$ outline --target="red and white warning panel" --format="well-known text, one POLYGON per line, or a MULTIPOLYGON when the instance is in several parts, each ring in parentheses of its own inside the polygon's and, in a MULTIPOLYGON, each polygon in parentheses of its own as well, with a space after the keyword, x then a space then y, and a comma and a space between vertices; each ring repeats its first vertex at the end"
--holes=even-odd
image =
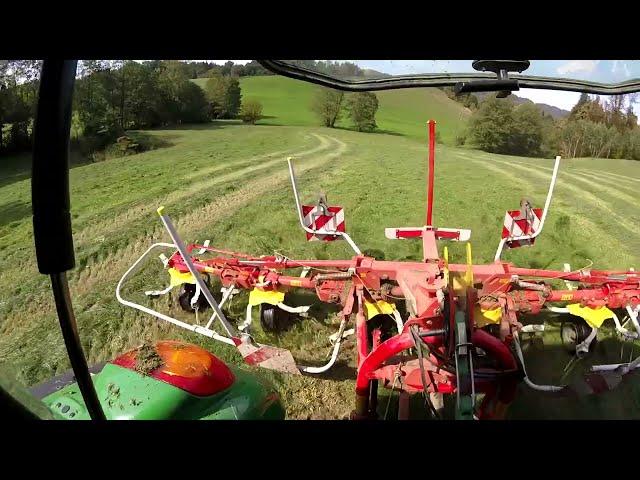
POLYGON ((388 239, 397 239, 420 238, 425 231, 429 230, 434 232, 437 239, 441 240, 464 241, 469 241, 471 234, 471 230, 467 229, 441 228, 425 227, 403 227, 399 228, 385 228, 385 237, 388 239))
MULTIPOLYGON (((518 210, 506 211, 502 233, 502 238, 506 239, 523 236, 533 235, 540 227, 543 210, 538 207, 533 209, 527 209, 524 211, 518 210)), ((509 248, 517 248, 523 246, 530 246, 535 242, 535 238, 530 239, 518 240, 507 240, 506 245, 509 248)))
POLYGON ((342 207, 338 206, 306 205, 302 205, 303 222, 306 227, 314 231, 314 233, 306 233, 308 241, 318 240, 331 241, 341 238, 340 234, 336 236, 334 232, 345 232, 345 228, 344 211, 342 207))

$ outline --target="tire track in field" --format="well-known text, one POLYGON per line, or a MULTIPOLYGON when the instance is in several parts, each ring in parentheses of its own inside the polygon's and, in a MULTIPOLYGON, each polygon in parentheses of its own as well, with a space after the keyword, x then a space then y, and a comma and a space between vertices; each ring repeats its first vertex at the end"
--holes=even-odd
MULTIPOLYGON (((270 175, 251 182, 242 188, 221 197, 193 211, 174 219, 176 227, 185 240, 191 237, 198 231, 203 229, 202 219, 230 217, 237 210, 249 204, 255 199, 273 190, 274 186, 286 183, 289 178, 287 169, 283 169, 270 175)), ((118 280, 124 272, 139 256, 148 247, 152 240, 167 236, 164 227, 158 222, 151 233, 144 235, 132 240, 133 244, 117 251, 112 252, 104 261, 90 264, 77 276, 75 292, 77 296, 87 293, 97 281, 101 282, 111 278, 118 280), (92 271, 94 266, 98 266, 97 276, 92 271)), ((330 136, 338 144, 337 148, 331 152, 300 163, 297 167, 297 171, 303 172, 316 168, 345 153, 347 148, 346 144, 330 136)))
POLYGON ((288 149, 286 150, 275 151, 267 154, 258 155, 244 160, 218 163, 212 166, 199 169, 192 171, 192 172, 181 177, 181 181, 187 181, 223 170, 230 167, 243 167, 246 165, 250 165, 263 160, 267 160, 277 156, 278 157, 286 155, 295 150, 288 149))
MULTIPOLYGON (((617 253, 617 258, 613 259, 619 262, 620 265, 632 265, 638 261, 637 257, 626 253, 630 249, 617 238, 607 233, 600 227, 590 220, 580 215, 576 215, 575 211, 560 205, 553 206, 552 202, 551 210, 563 213, 571 218, 571 222, 577 224, 579 230, 586 241, 594 237, 598 245, 602 245, 612 251, 617 253)), ((533 188, 533 184, 512 173, 505 170, 491 163, 493 161, 485 161, 473 159, 468 159, 479 166, 508 179, 510 183, 520 185, 529 188, 533 188)))
POLYGON ((298 148, 278 151, 252 157, 246 160, 239 162, 233 162, 232 164, 224 163, 200 169, 183 177, 185 180, 189 180, 207 175, 231 166, 241 166, 250 165, 257 161, 269 159, 273 157, 292 156, 302 157, 314 154, 327 148, 330 146, 330 142, 327 137, 314 133, 310 133, 320 142, 314 147, 307 150, 299 151, 298 148))
MULTIPOLYGON (((222 175, 195 182, 182 189, 173 191, 169 194, 145 204, 135 206, 115 216, 86 227, 75 235, 76 248, 80 248, 96 241, 96 237, 103 236, 122 229, 129 225, 154 212, 159 205, 170 205, 180 201, 190 196, 219 184, 230 181, 240 179, 247 174, 267 169, 273 166, 284 162, 283 158, 276 158, 269 161, 256 164, 252 164, 222 175)), ((336 138, 312 134, 320 140, 320 145, 308 150, 297 152, 296 157, 306 157, 323 151, 331 147, 331 141, 340 142, 336 138)))
MULTIPOLYGON (((558 177, 556 183, 558 187, 568 190, 576 194, 577 198, 581 201, 585 201, 597 208, 605 212, 623 228, 633 235, 640 236, 640 230, 636 224, 620 216, 602 200, 590 192, 569 183, 563 180, 558 177)), ((517 163, 498 160, 490 160, 490 161, 511 167, 530 174, 548 179, 547 175, 543 174, 532 167, 527 167, 517 163)), ((598 186, 598 190, 603 187, 598 186)), ((588 182, 594 185, 592 182, 588 182)))
MULTIPOLYGON (((232 158, 230 162, 220 161, 216 160, 213 166, 197 169, 180 177, 178 181, 187 183, 190 180, 220 171, 226 169, 250 166, 262 160, 270 159, 274 157, 294 154, 300 147, 294 149, 290 149, 275 151, 235 161, 232 158)), ((86 218, 101 212, 84 212, 79 218, 86 222, 86 218)), ((313 148, 319 148, 327 142, 320 138, 320 145, 313 148)), ((98 224, 94 222, 89 225, 94 227, 98 224)), ((79 230, 80 234, 87 227, 79 230)), ((107 216, 106 212, 101 214, 107 216)))
MULTIPOLYGON (((153 243, 163 239, 169 241, 163 226, 158 223, 151 232, 132 238, 126 246, 108 254, 104 260, 90 260, 82 270, 71 275, 69 282, 73 299, 79 306, 78 313, 82 314, 82 298, 108 283, 109 300, 115 302, 115 287, 117 282, 129 266, 153 243)), ((288 169, 283 168, 266 176, 249 182, 242 188, 221 196, 205 205, 185 215, 173 218, 177 229, 187 241, 202 228, 202 218, 223 218, 231 216, 238 209, 244 207, 260 196, 267 194, 276 186, 286 184, 289 179, 288 169)), ((2 324, 6 339, 13 343, 19 336, 9 338, 8 332, 30 327, 24 324, 26 319, 35 320, 54 313, 54 307, 48 291, 38 291, 29 297, 29 302, 18 312, 12 311, 2 324)), ((335 143, 336 147, 327 153, 309 158, 296 166, 297 172, 302 173, 322 166, 347 152, 347 145, 336 138, 327 136, 335 143)), ((3 342, 0 338, 0 348, 3 342)))

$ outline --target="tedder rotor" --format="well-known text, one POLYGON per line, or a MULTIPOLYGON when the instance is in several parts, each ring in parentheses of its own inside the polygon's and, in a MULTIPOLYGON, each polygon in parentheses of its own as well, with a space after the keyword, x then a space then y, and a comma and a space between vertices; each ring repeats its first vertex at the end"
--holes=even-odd
POLYGON ((357 375, 353 418, 375 418, 378 384, 400 391, 400 413, 405 415, 408 395, 423 392, 431 416, 441 417, 444 393, 455 396, 456 418, 465 419, 503 418, 521 380, 534 390, 570 395, 599 393, 617 386, 623 376, 640 366, 640 357, 627 363, 592 366, 582 381, 569 385, 538 385, 528 376, 519 335, 544 331, 544 324, 522 325, 521 314, 538 315, 543 309, 574 316, 579 322, 564 322, 561 340, 579 357, 589 352, 604 321, 613 319, 617 333, 627 341, 639 338, 640 276, 633 270, 609 271, 584 268, 573 271, 567 264, 562 271, 518 267, 500 259, 504 249, 533 245, 542 231, 548 215, 561 158, 556 158, 544 207, 540 210, 524 199, 517 210, 506 212, 503 232, 492 264, 473 264, 469 229, 445 228, 433 225, 435 152, 435 121, 429 121, 428 195, 426 220, 424 226, 385 228, 385 237, 391 240, 421 240, 423 247, 423 261, 381 261, 364 254, 346 231, 343 208, 327 204, 323 195, 315 206, 301 204, 292 159, 287 159, 298 219, 309 241, 345 240, 355 253, 350 259, 338 260, 292 259, 279 254, 256 256, 209 247, 209 243, 185 245, 162 206, 158 212, 173 242, 153 244, 122 277, 116 289, 116 297, 123 304, 202 335, 237 347, 246 363, 295 374, 317 374, 329 370, 335 363, 344 337, 355 334, 357 375), (306 315, 310 306, 292 306, 285 304, 285 294, 294 288, 314 291, 319 301, 340 306, 340 330, 329 338, 334 345, 331 358, 323 367, 297 365, 290 351, 256 343, 251 336, 252 308, 259 305, 262 325, 267 329, 279 329, 288 314, 306 315), (185 322, 123 298, 121 288, 153 251, 171 249, 170 256, 159 255, 170 276, 170 285, 163 290, 144 292, 151 297, 165 294, 180 286, 180 304, 185 310, 199 312, 210 306, 213 313, 205 324, 185 322), (231 324, 221 308, 241 290, 250 290, 245 320, 237 326, 231 324), (440 255, 438 241, 466 242, 466 263, 450 263, 446 245, 440 255), (369 326, 380 316, 390 319, 392 330, 369 326), (215 300, 208 278, 218 278, 223 287, 215 300), (627 317, 621 321, 614 311, 622 309, 627 317), (553 281, 563 280, 563 288, 553 287, 553 281), (624 327, 630 320, 633 330, 624 327))

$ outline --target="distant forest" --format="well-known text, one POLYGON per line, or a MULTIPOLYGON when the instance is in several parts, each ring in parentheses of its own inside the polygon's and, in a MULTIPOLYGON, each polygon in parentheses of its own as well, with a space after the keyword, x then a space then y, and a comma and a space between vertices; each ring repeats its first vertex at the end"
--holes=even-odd
MULTIPOLYGON (((72 124, 72 148, 85 157, 108 148, 120 149, 120 154, 134 153, 146 147, 140 142, 127 137, 126 131, 187 123, 206 122, 216 118, 237 118, 240 112, 242 95, 238 77, 272 74, 255 61, 242 65, 229 61, 222 65, 204 61, 191 62, 158 60, 139 62, 128 60, 79 60, 74 98, 72 124), (192 82, 193 78, 211 78, 204 90, 192 82)), ((465 132, 455 140, 458 145, 466 144, 489 152, 516 155, 550 157, 558 153, 568 158, 583 157, 622 158, 640 160, 640 127, 632 107, 636 101, 636 95, 623 95, 604 98, 583 94, 568 116, 555 119, 534 103, 517 104, 509 98, 499 100, 492 94, 480 99, 472 95, 455 95, 452 89, 444 88, 447 95, 471 110, 472 114, 465 132)), ((34 117, 37 103, 41 62, 37 60, 0 60, 0 155, 27 151, 31 148, 34 117)), ((363 69, 351 62, 303 60, 289 60, 293 64, 347 78, 384 75, 379 72, 363 69)), ((351 110, 364 116, 358 122, 358 129, 369 130, 375 127, 374 117, 377 106, 375 99, 362 96, 362 109, 351 110)), ((329 123, 335 123, 336 115, 325 108, 329 123)), ((320 111, 326 103, 321 102, 313 107, 320 111)), ((261 111, 259 105, 252 105, 254 112, 261 111)))

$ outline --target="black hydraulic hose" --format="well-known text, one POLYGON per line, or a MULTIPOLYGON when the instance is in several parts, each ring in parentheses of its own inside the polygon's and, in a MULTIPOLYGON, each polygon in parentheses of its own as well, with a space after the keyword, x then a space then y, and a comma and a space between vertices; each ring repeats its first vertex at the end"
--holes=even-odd
MULTIPOLYGON (((521 376, 521 369, 506 370, 491 372, 484 372, 479 369, 474 371, 474 376, 480 378, 498 379, 510 376, 521 376)), ((430 353, 434 355, 441 363, 438 368, 451 374, 455 374, 455 365, 451 363, 436 350, 430 350, 430 353)), ((430 346, 422 339, 423 335, 419 334, 421 344, 428 348, 430 346)))
POLYGON ((104 420, 105 416, 94 387, 78 335, 65 272, 75 266, 71 225, 69 185, 69 145, 73 90, 77 64, 77 60, 44 60, 41 73, 38 103, 34 131, 34 142, 32 172, 32 193, 33 225, 37 260, 40 273, 50 275, 57 313, 65 344, 74 374, 91 419, 104 420))
POLYGON ((422 352, 422 342, 418 333, 416 326, 411 326, 411 332, 413 337, 417 352, 419 361, 419 365, 421 374, 421 378, 425 399, 434 418, 439 418, 438 412, 431 401, 427 388, 426 375, 424 367, 424 362, 422 352))

